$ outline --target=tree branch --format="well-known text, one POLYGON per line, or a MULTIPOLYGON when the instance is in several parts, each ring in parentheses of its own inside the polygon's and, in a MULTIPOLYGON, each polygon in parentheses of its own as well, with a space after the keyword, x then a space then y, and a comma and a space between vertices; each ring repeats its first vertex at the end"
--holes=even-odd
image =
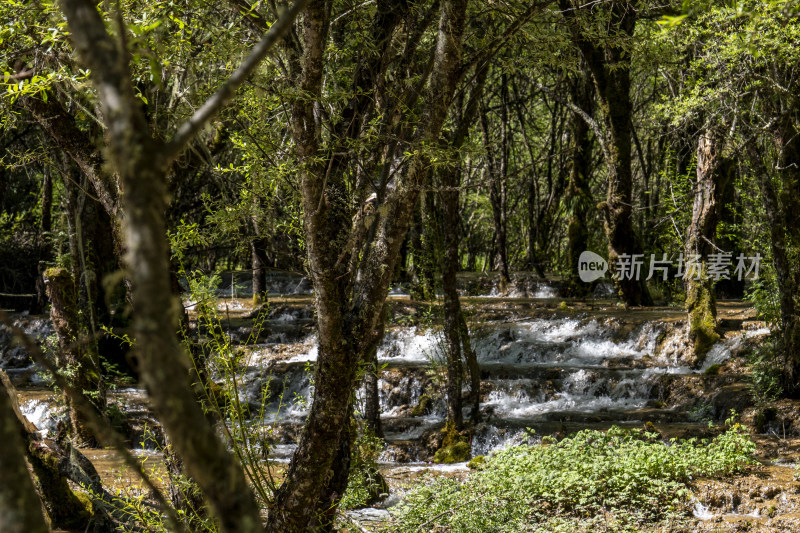
POLYGON ((610 157, 607 146, 606 140, 603 132, 598 123, 585 111, 578 106, 571 102, 564 100, 549 88, 536 81, 535 85, 538 89, 549 94, 554 99, 581 117, 592 130, 596 137, 607 162, 610 157))
POLYGON ((296 0, 293 6, 280 17, 256 46, 252 50, 250 54, 225 83, 184 123, 180 126, 171 140, 164 146, 163 151, 166 161, 170 161, 175 158, 208 122, 233 96, 235 92, 245 81, 276 44, 287 32, 291 28, 295 18, 310 0, 296 0))

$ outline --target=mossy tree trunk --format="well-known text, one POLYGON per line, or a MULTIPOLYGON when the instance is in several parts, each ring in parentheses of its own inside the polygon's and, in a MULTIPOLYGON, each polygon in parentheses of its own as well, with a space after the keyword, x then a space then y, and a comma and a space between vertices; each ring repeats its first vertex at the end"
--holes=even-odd
POLYGON ((25 448, 13 407, 12 399, 4 385, 0 383, 0 440, 3 444, 3 449, 0 455, 0 472, 3 476, 0 482, 0 530, 6 533, 48 533, 50 529, 46 523, 42 510, 42 504, 36 492, 25 461, 25 448))
POLYGON ((601 40, 584 29, 590 21, 582 20, 576 4, 570 0, 560 0, 560 6, 565 17, 570 23, 573 38, 591 72, 598 98, 598 106, 604 118, 605 130, 603 144, 608 186, 606 200, 598 205, 604 217, 604 226, 608 244, 608 261, 618 293, 627 305, 652 305, 652 301, 644 280, 646 276, 621 276, 616 263, 624 257, 630 258, 643 252, 640 241, 634 230, 632 212, 632 118, 633 106, 630 93, 631 85, 631 54, 629 46, 632 40, 637 18, 637 6, 626 0, 614 0, 605 5, 608 13, 607 35, 601 40))
POLYGON ((704 357, 711 347, 719 338, 716 328, 716 306, 713 277, 709 275, 709 255, 720 252, 715 247, 717 225, 721 211, 724 191, 730 179, 730 163, 722 157, 723 142, 720 134, 714 131, 706 131, 699 137, 697 151, 697 167, 691 223, 688 228, 685 246, 685 256, 687 263, 684 280, 686 292, 685 304, 688 312, 689 332, 695 356, 699 358, 704 357), (698 259, 699 271, 695 271, 689 265, 692 259, 698 259))
MULTIPOLYGON (((580 253, 588 249, 589 239, 588 223, 592 208, 593 200, 589 182, 592 156, 592 145, 589 124, 577 113, 573 111, 570 121, 570 143, 569 182, 567 192, 567 202, 569 214, 567 233, 567 248, 566 252, 568 267, 567 277, 571 293, 580 296, 587 294, 589 286, 578 279, 580 253)), ((588 115, 592 116, 593 100, 593 89, 590 75, 587 71, 583 77, 580 73, 570 83, 571 101, 588 115)))
POLYGON ((52 526, 58 528, 83 531, 93 524, 95 533, 115 530, 113 522, 128 519, 114 507, 114 497, 105 490, 93 465, 75 448, 67 442, 60 440, 56 442, 40 438, 35 426, 22 415, 16 400, 16 391, 5 373, 0 370, 0 402, 5 398, 9 398, 11 410, 14 416, 12 420, 21 439, 26 456, 31 466, 42 501, 52 526), (71 482, 90 490, 90 495, 71 489, 71 482))
MULTIPOLYGON (((102 417, 105 406, 105 386, 102 379, 97 354, 92 352, 90 342, 80 326, 76 289, 71 273, 63 267, 55 267, 45 270, 44 277, 48 297, 51 303, 50 315, 58 340, 59 349, 56 358, 56 364, 66 374, 70 384, 85 397, 96 411, 97 416, 102 417)), ((95 447, 98 442, 97 436, 93 434, 82 412, 75 408, 69 395, 65 391, 63 396, 69 412, 72 435, 79 446, 95 447)))

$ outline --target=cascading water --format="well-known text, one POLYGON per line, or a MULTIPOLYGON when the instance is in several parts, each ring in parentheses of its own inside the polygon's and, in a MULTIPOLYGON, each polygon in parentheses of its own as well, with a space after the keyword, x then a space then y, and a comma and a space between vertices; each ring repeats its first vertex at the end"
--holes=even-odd
MULTIPOLYGON (((481 412, 484 422, 475 429, 472 441, 473 456, 530 439, 529 427, 540 433, 555 433, 589 427, 607 427, 613 423, 640 425, 656 412, 662 421, 684 422, 688 419, 677 411, 659 407, 659 396, 670 379, 702 374, 709 366, 723 362, 749 337, 764 334, 766 330, 751 331, 725 339, 714 346, 702 366, 693 369, 681 358, 680 329, 668 321, 657 319, 626 320, 619 317, 598 315, 537 318, 513 322, 501 321, 485 323, 472 332, 481 372, 481 412)), ((440 333, 416 327, 390 328, 378 352, 378 361, 383 368, 379 385, 382 420, 388 445, 384 460, 396 462, 430 460, 430 450, 425 450, 427 436, 444 424, 444 344, 440 333)), ((272 365, 271 387, 282 394, 281 398, 300 397, 301 401, 294 406, 284 404, 278 413, 273 400, 268 411, 274 423, 300 427, 312 396, 305 365, 316 359, 315 337, 311 336, 289 357, 272 365)), ((465 398, 469 391, 466 384, 463 391, 465 398)), ((465 408, 465 418, 469 416, 469 408, 465 408)), ((264 351, 264 361, 271 357, 264 351)))
MULTIPOLYGON (((703 362, 691 367, 681 321, 686 316, 677 311, 640 312, 594 311, 581 314, 545 311, 532 318, 513 319, 522 308, 486 299, 489 319, 472 327, 472 343, 477 353, 481 376, 481 423, 472 430, 472 455, 484 454, 504 446, 530 441, 533 434, 563 434, 583 428, 603 428, 615 424, 640 425, 649 420, 673 424, 690 423, 685 403, 670 402, 676 380, 703 380, 706 370, 720 364, 742 349, 748 339, 768 333, 767 328, 752 329, 729 335, 712 347, 703 362)), ((309 408, 313 392, 312 367, 318 356, 310 305, 286 300, 283 304, 273 305, 257 344, 247 347, 244 365, 237 378, 242 402, 248 404, 254 423, 269 429, 274 444, 273 457, 287 459, 294 449, 309 408)), ((389 462, 430 461, 432 435, 442 427, 445 418, 444 343, 440 332, 418 327, 390 327, 377 354, 382 373, 378 387, 383 426, 388 446, 383 459, 389 462)), ((23 407, 42 430, 51 429, 50 405, 31 403, 23 407)), ((250 330, 241 325, 226 332, 234 343, 247 338, 250 330)), ((129 405, 136 394, 130 391, 121 395, 129 405)), ((465 379, 463 395, 468 406, 469 380, 465 379)), ((470 407, 464 407, 465 419, 470 415, 470 407)), ((135 407, 144 417, 145 407, 135 407)), ((362 403, 363 390, 356 397, 362 403)))

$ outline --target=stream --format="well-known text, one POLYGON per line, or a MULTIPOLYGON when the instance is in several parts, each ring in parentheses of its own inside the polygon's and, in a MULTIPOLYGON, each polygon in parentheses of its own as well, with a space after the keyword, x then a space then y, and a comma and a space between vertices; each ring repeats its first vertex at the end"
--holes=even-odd
MULTIPOLYGON (((719 302, 723 336, 702 362, 691 360, 685 336, 685 312, 674 308, 623 310, 610 300, 566 301, 558 298, 558 287, 532 283, 512 297, 499 297, 489 291, 463 299, 481 372, 481 422, 472 430, 470 443, 473 458, 513 444, 535 441, 543 435, 562 436, 583 429, 605 429, 613 425, 638 428, 651 421, 665 437, 700 435, 710 422, 724 420, 732 408, 740 412, 751 405, 738 369, 739 356, 769 331, 753 319, 751 310, 739 302, 719 302)), ((421 309, 398 289, 388 298, 395 315, 377 355, 382 368, 379 390, 386 447, 380 459, 383 472, 393 489, 423 470, 433 469, 445 475, 460 475, 467 471, 465 464, 431 465, 438 433, 445 421, 443 339, 441 333, 423 324, 421 309)), ((313 326, 313 301, 302 281, 273 280, 269 315, 255 344, 245 345, 237 380, 243 402, 261 416, 253 422, 272 428, 271 460, 287 463, 293 452, 313 395, 311 369, 317 356, 313 326)), ((36 371, 6 340, 3 358, 5 368, 19 389, 22 411, 43 434, 54 431, 62 412, 36 371)), ((135 447, 156 450, 160 440, 157 420, 149 413, 145 392, 134 386, 111 391, 110 398, 128 416, 127 432, 135 447)), ((222 325, 233 343, 243 343, 250 333, 252 308, 244 287, 230 286, 221 290, 218 306, 227 322, 222 325)), ((45 318, 20 316, 20 324, 40 339, 52 333, 45 318)), ((359 520, 384 519, 384 509, 360 510, 359 520)), ((698 501, 695 513, 702 519, 710 512, 698 501)), ((390 496, 384 507, 396 502, 396 496, 390 496)), ((464 408, 464 419, 470 418, 470 408, 464 408)), ((357 401, 362 402, 363 391, 357 392, 357 401)), ((469 395, 467 378, 463 395, 469 395)))

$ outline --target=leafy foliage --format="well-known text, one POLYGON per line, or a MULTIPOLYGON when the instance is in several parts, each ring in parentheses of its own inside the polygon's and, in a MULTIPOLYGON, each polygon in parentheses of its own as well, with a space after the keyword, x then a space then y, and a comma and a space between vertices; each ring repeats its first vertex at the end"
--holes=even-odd
POLYGON ((438 531, 461 532, 498 531, 573 531, 580 528, 613 531, 646 529, 654 524, 664 525, 685 518, 690 492, 686 483, 700 476, 726 475, 738 471, 751 460, 750 455, 755 449, 746 429, 736 424, 712 440, 661 441, 659 434, 613 427, 606 433, 590 430, 580 432, 559 442, 546 439, 539 445, 528 445, 509 448, 490 457, 483 466, 463 483, 453 479, 440 478, 412 490, 401 507, 392 531, 438 531))

